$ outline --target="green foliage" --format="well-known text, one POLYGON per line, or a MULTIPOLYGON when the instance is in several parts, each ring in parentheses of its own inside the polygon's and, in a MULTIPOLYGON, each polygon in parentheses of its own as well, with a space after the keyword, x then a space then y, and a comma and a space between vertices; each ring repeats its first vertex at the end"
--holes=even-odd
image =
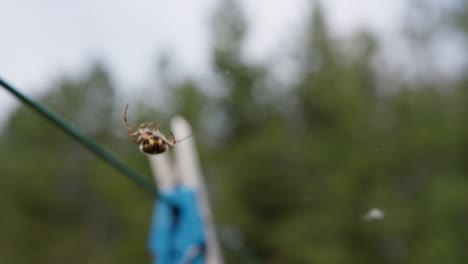
MULTIPOLYGON (((96 158, 67 136, 26 107, 22 106, 14 114, 7 125, 7 129, 0 139, 2 147, 0 154, 3 161, 1 169, 0 200, 5 210, 1 217, 0 242, 3 247, 0 253, 0 262, 12 263, 126 263, 131 259, 137 259, 148 262, 144 239, 147 230, 143 224, 149 221, 152 202, 147 195, 131 185, 116 172, 96 158)), ((114 92, 107 73, 100 67, 95 67, 87 77, 80 81, 64 80, 41 100, 95 137, 103 144, 120 142, 113 133, 110 125, 115 123, 112 116, 114 92)))
MULTIPOLYGON (((213 63, 225 96, 212 96, 206 93, 202 84, 189 80, 168 87, 171 109, 185 116, 194 127, 218 228, 223 232, 234 228, 241 245, 233 246, 234 235, 223 237, 226 263, 463 263, 467 256, 468 220, 468 126, 464 118, 468 113, 468 82, 463 80, 446 84, 415 82, 404 84, 395 76, 393 82, 400 85, 398 92, 379 95, 380 82, 371 66, 379 41, 369 33, 362 32, 354 37, 354 53, 345 50, 329 32, 324 14, 318 5, 311 15, 301 48, 299 79, 284 91, 273 93, 275 83, 268 78, 272 65, 252 65, 243 60, 242 45, 248 28, 240 10, 233 1, 227 1, 215 17, 214 32, 216 43, 213 53, 213 63), (387 213, 383 221, 363 222, 364 212, 377 206, 387 213)), ((66 136, 25 107, 18 107, 1 136, 0 203, 3 213, 0 219, 0 263, 150 263, 145 245, 153 200, 66 136)), ((146 160, 126 138, 121 118, 122 105, 116 105, 114 86, 105 69, 95 64, 88 75, 79 80, 62 79, 41 100, 132 165, 149 174, 146 160)), ((154 111, 132 103, 138 111, 154 121, 154 111)), ((158 119, 167 120, 165 109, 157 109, 158 119)), ((134 114, 130 120, 139 120, 134 114)))

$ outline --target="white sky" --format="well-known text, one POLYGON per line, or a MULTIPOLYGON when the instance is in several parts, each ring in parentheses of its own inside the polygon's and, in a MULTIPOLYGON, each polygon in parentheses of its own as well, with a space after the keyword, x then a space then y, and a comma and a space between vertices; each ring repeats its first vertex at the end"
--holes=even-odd
MULTIPOLYGON (((210 44, 210 25, 213 8, 221 0, 96 0, 67 1, 63 0, 0 0, 0 76, 29 95, 36 96, 49 87, 54 80, 65 74, 75 76, 83 73, 92 61, 96 59, 105 63, 121 87, 142 87, 154 76, 158 55, 169 52, 180 69, 181 74, 202 75, 209 70, 208 60, 210 44)), ((302 21, 307 5, 314 1, 308 0, 238 0, 242 5, 250 23, 246 53, 252 60, 264 60, 279 49, 291 35, 301 29, 302 21)), ((387 36, 395 34, 405 9, 405 0, 324 0, 331 28, 337 34, 347 34, 355 29, 366 27, 387 36)), ((10 94, 0 89, 0 125, 17 101, 10 94)), ((452 60, 453 47, 449 46, 444 50, 452 60)))

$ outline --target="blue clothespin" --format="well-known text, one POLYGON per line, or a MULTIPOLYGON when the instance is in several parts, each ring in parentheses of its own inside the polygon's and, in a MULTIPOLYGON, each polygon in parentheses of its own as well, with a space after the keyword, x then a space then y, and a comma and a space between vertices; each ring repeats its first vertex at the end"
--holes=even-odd
MULTIPOLYGON (((197 153, 193 137, 181 143, 172 149, 174 160, 167 153, 148 156, 151 168, 160 193, 159 200, 155 204, 148 244, 150 250, 154 257, 153 263, 164 264, 184 264, 188 263, 203 264, 223 264, 221 252, 217 239, 211 215, 208 197, 202 176, 197 153)), ((190 126, 183 117, 174 117, 171 122, 171 127, 175 135, 183 137, 192 133, 190 126)))
POLYGON ((152 225, 148 242, 149 248, 153 255, 153 263, 164 264, 187 264, 185 263, 201 264, 205 263, 205 253, 206 245, 202 222, 200 215, 195 192, 187 187, 179 186, 169 192, 163 193, 158 201, 156 201, 153 216, 152 225))

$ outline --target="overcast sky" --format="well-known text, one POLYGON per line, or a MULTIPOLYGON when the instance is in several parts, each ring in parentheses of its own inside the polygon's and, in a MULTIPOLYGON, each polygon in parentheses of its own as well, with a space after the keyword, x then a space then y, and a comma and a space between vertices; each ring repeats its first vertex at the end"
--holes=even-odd
MULTIPOLYGON (((65 74, 72 76, 82 74, 92 60, 99 60, 107 66, 121 87, 136 87, 144 85, 154 76, 157 55, 169 52, 182 73, 194 75, 202 74, 209 69, 208 58, 210 45, 209 30, 210 16, 219 0, 102 0, 98 1, 90 0, 71 1, 57 0, 0 0, 0 31, 2 35, 0 43, 0 76, 13 84, 29 95, 36 96, 49 87, 53 80, 65 74)), ((253 60, 263 60, 268 58, 288 36, 301 28, 307 5, 311 4, 312 0, 239 0, 250 24, 250 29, 246 46, 247 56, 253 60)), ((359 28, 368 28, 380 34, 390 36, 397 31, 405 9, 405 0, 325 0, 324 2, 331 28, 335 33, 345 35, 359 28)), ((5 118, 5 114, 17 104, 16 100, 0 88, 0 125, 5 118)), ((451 51, 454 47, 448 46, 449 60, 451 51)))

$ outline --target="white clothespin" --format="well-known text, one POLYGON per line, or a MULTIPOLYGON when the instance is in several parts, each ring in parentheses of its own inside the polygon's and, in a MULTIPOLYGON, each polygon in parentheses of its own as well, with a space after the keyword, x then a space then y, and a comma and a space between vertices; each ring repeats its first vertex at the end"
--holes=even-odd
MULTIPOLYGON (((177 144, 173 150, 174 154, 174 161, 172 161, 168 152, 156 155, 148 155, 149 160, 153 175, 159 189, 160 193, 168 192, 178 185, 188 187, 196 191, 197 197, 197 201, 203 223, 203 227, 206 240, 206 257, 205 259, 207 264, 223 264, 222 256, 214 226, 208 196, 202 175, 199 162, 198 155, 196 150, 194 136, 177 144)), ((183 137, 192 134, 191 128, 187 121, 182 116, 176 116, 171 121, 171 128, 177 138, 183 137)))

